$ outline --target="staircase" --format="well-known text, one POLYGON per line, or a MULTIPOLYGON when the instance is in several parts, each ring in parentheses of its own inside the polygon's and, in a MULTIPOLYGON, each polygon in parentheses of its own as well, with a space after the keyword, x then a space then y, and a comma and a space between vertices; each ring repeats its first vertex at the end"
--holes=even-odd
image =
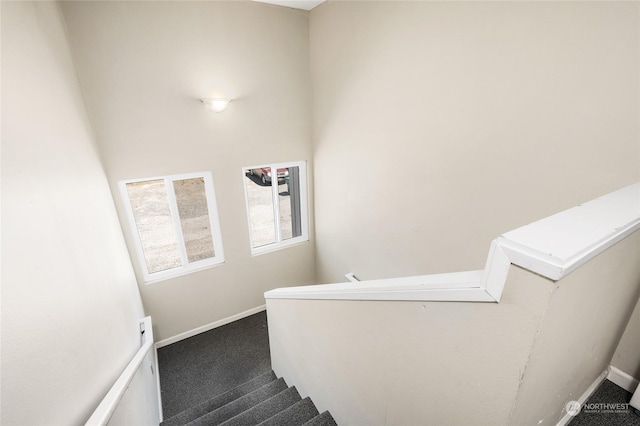
POLYGON ((295 387, 288 387, 283 378, 278 379, 273 371, 255 378, 233 389, 175 415, 161 423, 161 426, 211 426, 215 425, 228 426, 337 426, 331 415, 326 411, 320 414, 313 403, 309 398, 302 399, 295 387))

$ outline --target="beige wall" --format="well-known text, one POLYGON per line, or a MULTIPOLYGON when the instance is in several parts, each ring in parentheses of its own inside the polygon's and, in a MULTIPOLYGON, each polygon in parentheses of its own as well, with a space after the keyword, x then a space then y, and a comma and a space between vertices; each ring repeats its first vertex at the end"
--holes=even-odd
POLYGON ((57 4, 52 2, 1 2, 2 76, 2 361, 1 424, 6 425, 60 425, 83 424, 122 371, 139 346, 138 320, 144 316, 139 293, 105 175, 97 151, 57 4))
POLYGON ((611 364, 619 369, 635 378, 636 380, 640 380, 640 301, 634 311, 612 360, 611 364))
POLYGON ((568 401, 578 399, 608 365, 640 291, 640 261, 637 248, 640 243, 640 232, 637 232, 557 283, 514 266, 510 270, 502 300, 498 303, 316 301, 273 299, 267 301, 273 369, 305 395, 310 395, 320 409, 329 409, 339 425, 501 425, 556 424, 564 414, 562 410, 568 401))
POLYGON ((339 425, 482 425, 493 426, 506 424, 520 378, 553 287, 551 282, 536 283, 528 282, 518 287, 506 286, 501 303, 336 301, 268 299, 267 306, 272 364, 274 371, 305 395, 309 395, 320 410, 330 410, 339 425))
POLYGON ((346 271, 367 279, 481 268, 490 240, 500 233, 639 180, 640 130, 638 3, 447 3, 425 2, 328 2, 308 12, 250 2, 63 2, 63 12, 106 169, 123 222, 122 205, 114 183, 121 179, 204 170, 213 171, 227 263, 223 266, 140 288, 146 307, 158 326, 157 335, 161 340, 262 304, 262 291, 277 287, 344 280, 346 271), (317 241, 275 253, 250 257, 240 168, 247 165, 300 159, 314 161, 317 241), (235 98, 228 110, 218 116, 203 109, 197 98, 221 94, 235 98))
POLYGON ((316 263, 319 282, 340 282, 347 271, 367 279, 478 269, 483 266, 490 241, 497 235, 640 180, 640 67, 639 2, 354 2, 330 1, 310 11, 310 27, 317 248, 316 263))
MULTIPOLYGON (((595 380, 612 362, 612 358, 640 294, 640 232, 635 232, 620 243, 606 251, 584 266, 557 283, 557 287, 547 307, 525 370, 509 423, 515 425, 555 425, 564 414, 563 410, 567 402, 578 399, 595 380)), ((522 273, 507 285, 518 286, 521 280, 542 280, 533 274, 522 273)))
POLYGON ((129 244, 133 248, 116 184, 118 180, 209 170, 213 172, 226 264, 214 268, 150 285, 140 284, 143 301, 156 326, 156 338, 162 340, 264 304, 263 292, 276 287, 311 284, 315 278, 313 242, 251 258, 241 167, 274 162, 311 160, 310 139, 310 87, 307 12, 246 1, 242 2, 64 2, 62 8, 103 160, 129 244), (226 111, 217 115, 204 109, 198 98, 225 95, 234 99, 226 111))

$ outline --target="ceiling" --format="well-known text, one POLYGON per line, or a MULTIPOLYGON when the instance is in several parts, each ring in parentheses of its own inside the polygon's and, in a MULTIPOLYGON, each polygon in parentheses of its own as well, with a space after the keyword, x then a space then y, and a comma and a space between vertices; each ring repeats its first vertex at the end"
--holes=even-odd
POLYGON ((306 10, 310 10, 317 6, 326 0, 253 0, 255 1, 277 5, 282 6, 293 8, 306 10))

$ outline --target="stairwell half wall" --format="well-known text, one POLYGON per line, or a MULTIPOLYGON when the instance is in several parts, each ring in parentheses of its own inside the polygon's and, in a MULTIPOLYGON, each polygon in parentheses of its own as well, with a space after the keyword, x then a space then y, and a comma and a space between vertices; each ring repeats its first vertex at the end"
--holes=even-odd
POLYGON ((566 403, 577 399, 608 367, 640 293, 640 232, 636 232, 559 281, 555 282, 516 266, 511 266, 500 303, 425 302, 267 299, 273 367, 275 372, 297 386, 301 394, 311 396, 320 410, 329 409, 340 425, 442 424, 452 425, 554 424, 563 417, 566 403))

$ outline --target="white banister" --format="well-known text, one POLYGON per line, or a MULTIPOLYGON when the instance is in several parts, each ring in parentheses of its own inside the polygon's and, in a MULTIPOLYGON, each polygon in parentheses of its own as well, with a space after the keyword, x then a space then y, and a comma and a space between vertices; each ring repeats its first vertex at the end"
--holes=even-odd
POLYGON ((86 423, 86 425, 97 425, 102 426, 106 425, 117 408, 124 394, 141 364, 153 346, 154 341, 153 336, 151 317, 146 317, 140 321, 140 328, 144 341, 142 345, 124 370, 86 423))
POLYGON ((356 300, 399 300, 496 302, 500 300, 510 265, 514 264, 556 281, 568 274, 640 228, 640 182, 504 234, 492 242, 484 270, 477 271, 320 285, 281 288, 265 292, 265 298, 356 300))

